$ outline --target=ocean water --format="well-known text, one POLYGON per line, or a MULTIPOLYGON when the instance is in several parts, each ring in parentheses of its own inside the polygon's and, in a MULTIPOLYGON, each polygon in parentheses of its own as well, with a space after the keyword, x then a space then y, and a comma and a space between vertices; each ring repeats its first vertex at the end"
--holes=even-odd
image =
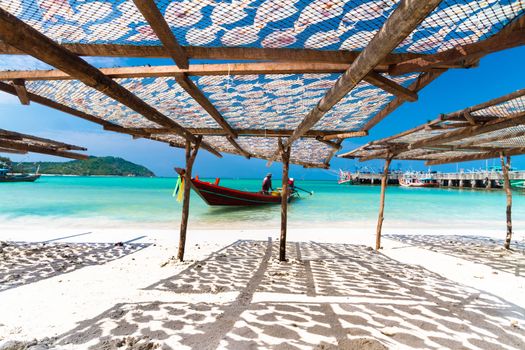
MULTIPOLYGON (((70 219, 87 220, 93 225, 104 225, 110 222, 117 225, 153 225, 175 228, 180 219, 181 205, 172 195, 176 178, 72 177, 58 177, 41 177, 36 183, 0 183, 0 222, 37 222, 41 220, 51 220, 70 219)), ((385 225, 394 222, 443 226, 468 224, 477 227, 490 224, 505 225, 505 212, 506 198, 502 190, 412 189, 391 186, 386 190, 385 225)), ((314 195, 305 194, 289 206, 289 224, 293 226, 316 225, 327 226, 352 223, 376 223, 378 210, 380 186, 357 186, 339 185, 335 181, 296 181, 297 186, 314 191, 314 195)), ((280 206, 267 206, 255 208, 217 208, 208 206, 192 191, 190 221, 191 227, 237 227, 256 228, 262 225, 279 223, 280 218, 280 206)), ((516 229, 525 228, 525 192, 513 191, 513 216, 516 229)), ((221 185, 244 190, 258 191, 262 180, 235 180, 223 179, 221 185)))

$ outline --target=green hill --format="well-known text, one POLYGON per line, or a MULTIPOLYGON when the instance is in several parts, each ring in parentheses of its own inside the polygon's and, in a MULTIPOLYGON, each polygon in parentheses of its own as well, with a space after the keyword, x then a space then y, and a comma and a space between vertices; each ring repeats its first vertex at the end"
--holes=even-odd
POLYGON ((39 172, 43 174, 76 175, 88 176, 89 175, 135 176, 150 177, 155 175, 152 171, 142 166, 117 157, 90 157, 85 160, 76 160, 64 162, 30 162, 16 163, 12 162, 13 172, 34 172, 39 165, 40 167, 39 172))

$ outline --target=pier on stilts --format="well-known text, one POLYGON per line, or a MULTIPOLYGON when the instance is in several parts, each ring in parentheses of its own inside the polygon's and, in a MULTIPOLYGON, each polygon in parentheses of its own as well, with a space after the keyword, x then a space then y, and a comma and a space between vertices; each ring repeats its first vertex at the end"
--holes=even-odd
MULTIPOLYGON (((437 181, 441 187, 454 188, 498 189, 502 188, 504 177, 502 171, 478 171, 476 172, 464 172, 442 173, 434 173, 430 175, 437 181)), ((380 185, 383 177, 383 173, 351 173, 352 184, 361 185, 380 185)), ((403 173, 390 173, 388 176, 388 185, 395 185, 399 184, 399 180, 403 175, 403 173)), ((509 180, 525 180, 525 171, 509 171, 509 180)))

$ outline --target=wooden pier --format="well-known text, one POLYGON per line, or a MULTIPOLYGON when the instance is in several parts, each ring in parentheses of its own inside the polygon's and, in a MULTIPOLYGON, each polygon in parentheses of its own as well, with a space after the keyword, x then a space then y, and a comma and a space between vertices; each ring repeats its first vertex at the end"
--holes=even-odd
MULTIPOLYGON (((441 187, 470 188, 484 188, 489 189, 502 187, 503 176, 502 172, 496 171, 479 171, 477 172, 441 173, 433 173, 432 177, 438 181, 441 187)), ((352 173, 351 176, 353 184, 363 184, 380 185, 382 174, 378 173, 361 173, 352 173)), ((525 179, 525 171, 510 171, 509 176, 510 180, 521 180, 525 179)), ((399 178, 403 176, 403 173, 388 173, 388 184, 399 184, 399 178)))

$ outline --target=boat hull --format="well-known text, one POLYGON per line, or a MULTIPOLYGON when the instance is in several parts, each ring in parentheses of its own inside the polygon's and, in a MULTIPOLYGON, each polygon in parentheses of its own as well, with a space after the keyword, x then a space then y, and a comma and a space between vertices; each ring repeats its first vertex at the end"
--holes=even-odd
MULTIPOLYGON (((281 196, 268 195, 254 192, 241 191, 220 186, 210 183, 202 181, 196 179, 192 179, 191 186, 196 193, 210 206, 255 206, 273 204, 281 204, 281 196)), ((289 199, 293 198, 291 195, 289 199)))
POLYGON ((0 177, 0 182, 33 182, 37 180, 40 176, 41 175, 9 175, 4 177, 0 177))
POLYGON ((439 183, 435 182, 407 182, 402 179, 400 179, 399 182, 400 186, 404 187, 419 188, 432 188, 439 187, 439 183))

